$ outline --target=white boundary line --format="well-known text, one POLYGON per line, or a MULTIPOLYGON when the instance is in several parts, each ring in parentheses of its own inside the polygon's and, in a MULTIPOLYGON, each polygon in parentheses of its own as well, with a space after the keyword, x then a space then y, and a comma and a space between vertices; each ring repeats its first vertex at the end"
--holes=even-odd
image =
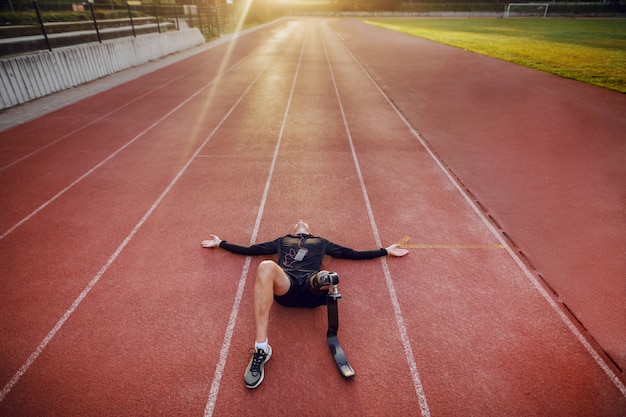
MULTIPOLYGON (((214 411, 221 382, 225 367, 232 338, 234 331, 244 289, 248 274, 251 261, 251 257, 247 256, 244 263, 228 323, 225 333, 218 361, 212 382, 210 391, 204 413, 204 417, 211 417, 214 411)), ((288 115, 291 105, 293 95, 301 64, 307 35, 305 36, 300 53, 298 64, 296 68, 287 105, 284 114, 268 175, 250 241, 250 245, 255 243, 269 192, 278 155, 281 144, 288 115)))
POLYGON ((351 52, 339 34, 335 33, 338 38, 341 39, 348 52, 358 64, 364 73, 415 137, 470 206, 492 233, 504 247, 524 274, 557 314, 568 328, 589 353, 595 361, 619 390, 625 398, 626 396, 626 386, 622 382, 586 339, 567 315, 566 315, 538 281, 535 276, 511 248, 509 244, 498 232, 470 197, 466 194, 458 183, 429 147, 422 136, 410 123, 351 52))
MULTIPOLYGON (((57 323, 6 385, 0 393, 0 403, 4 400, 7 395, 54 337, 100 279, 105 273, 166 196, 201 151, 239 104, 251 88, 261 76, 265 70, 262 70, 251 83, 198 148, 161 194, 114 252, 68 309, 57 323)), ((146 130, 130 142, 124 146, 77 180, 72 185, 76 183, 100 166, 147 131, 146 130)), ((178 109, 205 88, 214 82, 215 80, 206 86, 187 99, 173 110, 158 121, 160 121, 178 109)), ((70 188, 68 187, 56 196, 57 197, 70 188)), ((158 122, 149 127, 153 128, 158 122)), ((46 206, 42 206, 38 211, 46 206)), ((53 201, 52 199, 46 205, 53 201)))
MULTIPOLYGON (((383 257, 381 263, 392 304, 396 321, 407 361, 408 362, 422 417, 430 417, 430 413, 427 401, 418 371, 407 329, 404 323, 403 315, 401 309, 388 265, 387 260, 383 257)), ((375 240, 377 246, 382 247, 382 243, 375 219, 373 211, 364 180, 346 116, 339 91, 336 82, 332 66, 323 36, 322 41, 335 91, 349 143, 355 167, 359 180, 361 189, 366 206, 371 227, 375 240)), ((341 43, 346 50, 345 44, 341 43)))

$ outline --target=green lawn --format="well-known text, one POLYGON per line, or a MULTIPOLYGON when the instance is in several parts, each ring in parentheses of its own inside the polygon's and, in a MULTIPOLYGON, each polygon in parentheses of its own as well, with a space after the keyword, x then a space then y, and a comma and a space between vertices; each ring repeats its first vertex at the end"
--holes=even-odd
POLYGON ((384 19, 367 19, 368 23, 399 31, 430 40, 487 55, 526 66, 621 92, 626 94, 626 19, 537 19, 533 18, 503 19, 464 19, 392 18, 384 19))

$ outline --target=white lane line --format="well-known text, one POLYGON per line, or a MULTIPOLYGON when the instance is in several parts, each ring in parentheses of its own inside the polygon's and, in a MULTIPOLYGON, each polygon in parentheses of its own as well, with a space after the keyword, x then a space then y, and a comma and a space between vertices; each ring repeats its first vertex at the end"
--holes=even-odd
POLYGON ((263 73, 264 69, 256 77, 215 127, 165 189, 110 257, 88 284, 57 323, 6 385, 0 393, 0 403, 4 400, 6 396, 16 384, 54 337, 109 268, 143 225, 178 181, 196 157, 225 122, 263 73))
MULTIPOLYGON (((220 386, 221 381, 225 367, 232 338, 234 331, 244 289, 248 274, 251 261, 251 257, 247 256, 244 263, 230 315, 219 356, 204 414, 204 417, 211 417, 214 411, 220 386)), ((260 205, 258 211, 250 241, 250 245, 254 244, 256 241, 274 172, 279 151, 281 145, 285 127, 302 61, 306 40, 308 33, 307 32, 303 41, 297 66, 295 72, 288 101, 286 107, 278 137, 260 205)))
MULTIPOLYGON (((418 371, 416 363, 405 323, 393 281, 386 258, 382 257, 381 263, 392 304, 397 325, 399 331, 407 362, 408 362, 421 413, 422 417, 430 417, 430 413, 427 401, 418 371)), ((335 78, 333 70, 324 39, 322 34, 322 41, 328 64, 335 91, 351 150, 355 167, 359 180, 361 189, 366 206, 371 227, 377 246, 382 248, 382 244, 372 208, 352 138, 351 133, 335 78)))
POLYGON ((466 193, 430 148, 420 133, 415 129, 391 100, 384 92, 349 49, 339 34, 335 33, 335 36, 341 40, 346 50, 351 56, 371 82, 426 151, 457 190, 463 197, 485 225, 504 247, 512 258, 532 284, 549 304, 576 338, 584 347, 595 361, 619 390, 625 398, 626 396, 626 387, 616 374, 612 371, 610 367, 587 340, 572 321, 562 310, 555 301, 542 286, 534 274, 528 268, 497 230, 486 217, 476 204, 466 193))
POLYGON ((175 107, 125 144, 112 153, 102 161, 86 172, 47 201, 6 231, 0 237, 0 241, 6 237, 60 197, 113 158, 144 135, 162 122, 221 78, 224 75, 240 64, 245 58, 242 59, 226 70, 175 107))

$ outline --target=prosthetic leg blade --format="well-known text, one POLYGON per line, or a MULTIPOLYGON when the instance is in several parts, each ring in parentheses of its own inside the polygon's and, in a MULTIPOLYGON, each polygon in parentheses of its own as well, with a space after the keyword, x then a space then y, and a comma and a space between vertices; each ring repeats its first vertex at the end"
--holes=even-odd
POLYGON ((355 371, 349 363, 343 350, 338 340, 337 334, 338 326, 338 313, 337 300, 342 296, 337 292, 336 285, 334 285, 328 295, 327 301, 328 323, 327 342, 340 373, 344 378, 349 379, 355 376, 355 371))
POLYGON ((348 361, 339 343, 337 336, 326 337, 328 344, 337 366, 340 373, 345 379, 350 379, 356 375, 354 370, 348 361))

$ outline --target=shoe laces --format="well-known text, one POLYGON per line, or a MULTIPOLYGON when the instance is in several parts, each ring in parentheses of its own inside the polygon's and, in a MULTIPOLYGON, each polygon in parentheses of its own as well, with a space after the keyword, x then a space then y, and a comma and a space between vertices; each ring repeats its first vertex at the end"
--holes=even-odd
POLYGON ((254 374, 256 374, 260 373, 260 367, 264 362, 268 354, 261 349, 259 349, 254 352, 252 360, 252 364, 250 368, 250 372, 254 374))

